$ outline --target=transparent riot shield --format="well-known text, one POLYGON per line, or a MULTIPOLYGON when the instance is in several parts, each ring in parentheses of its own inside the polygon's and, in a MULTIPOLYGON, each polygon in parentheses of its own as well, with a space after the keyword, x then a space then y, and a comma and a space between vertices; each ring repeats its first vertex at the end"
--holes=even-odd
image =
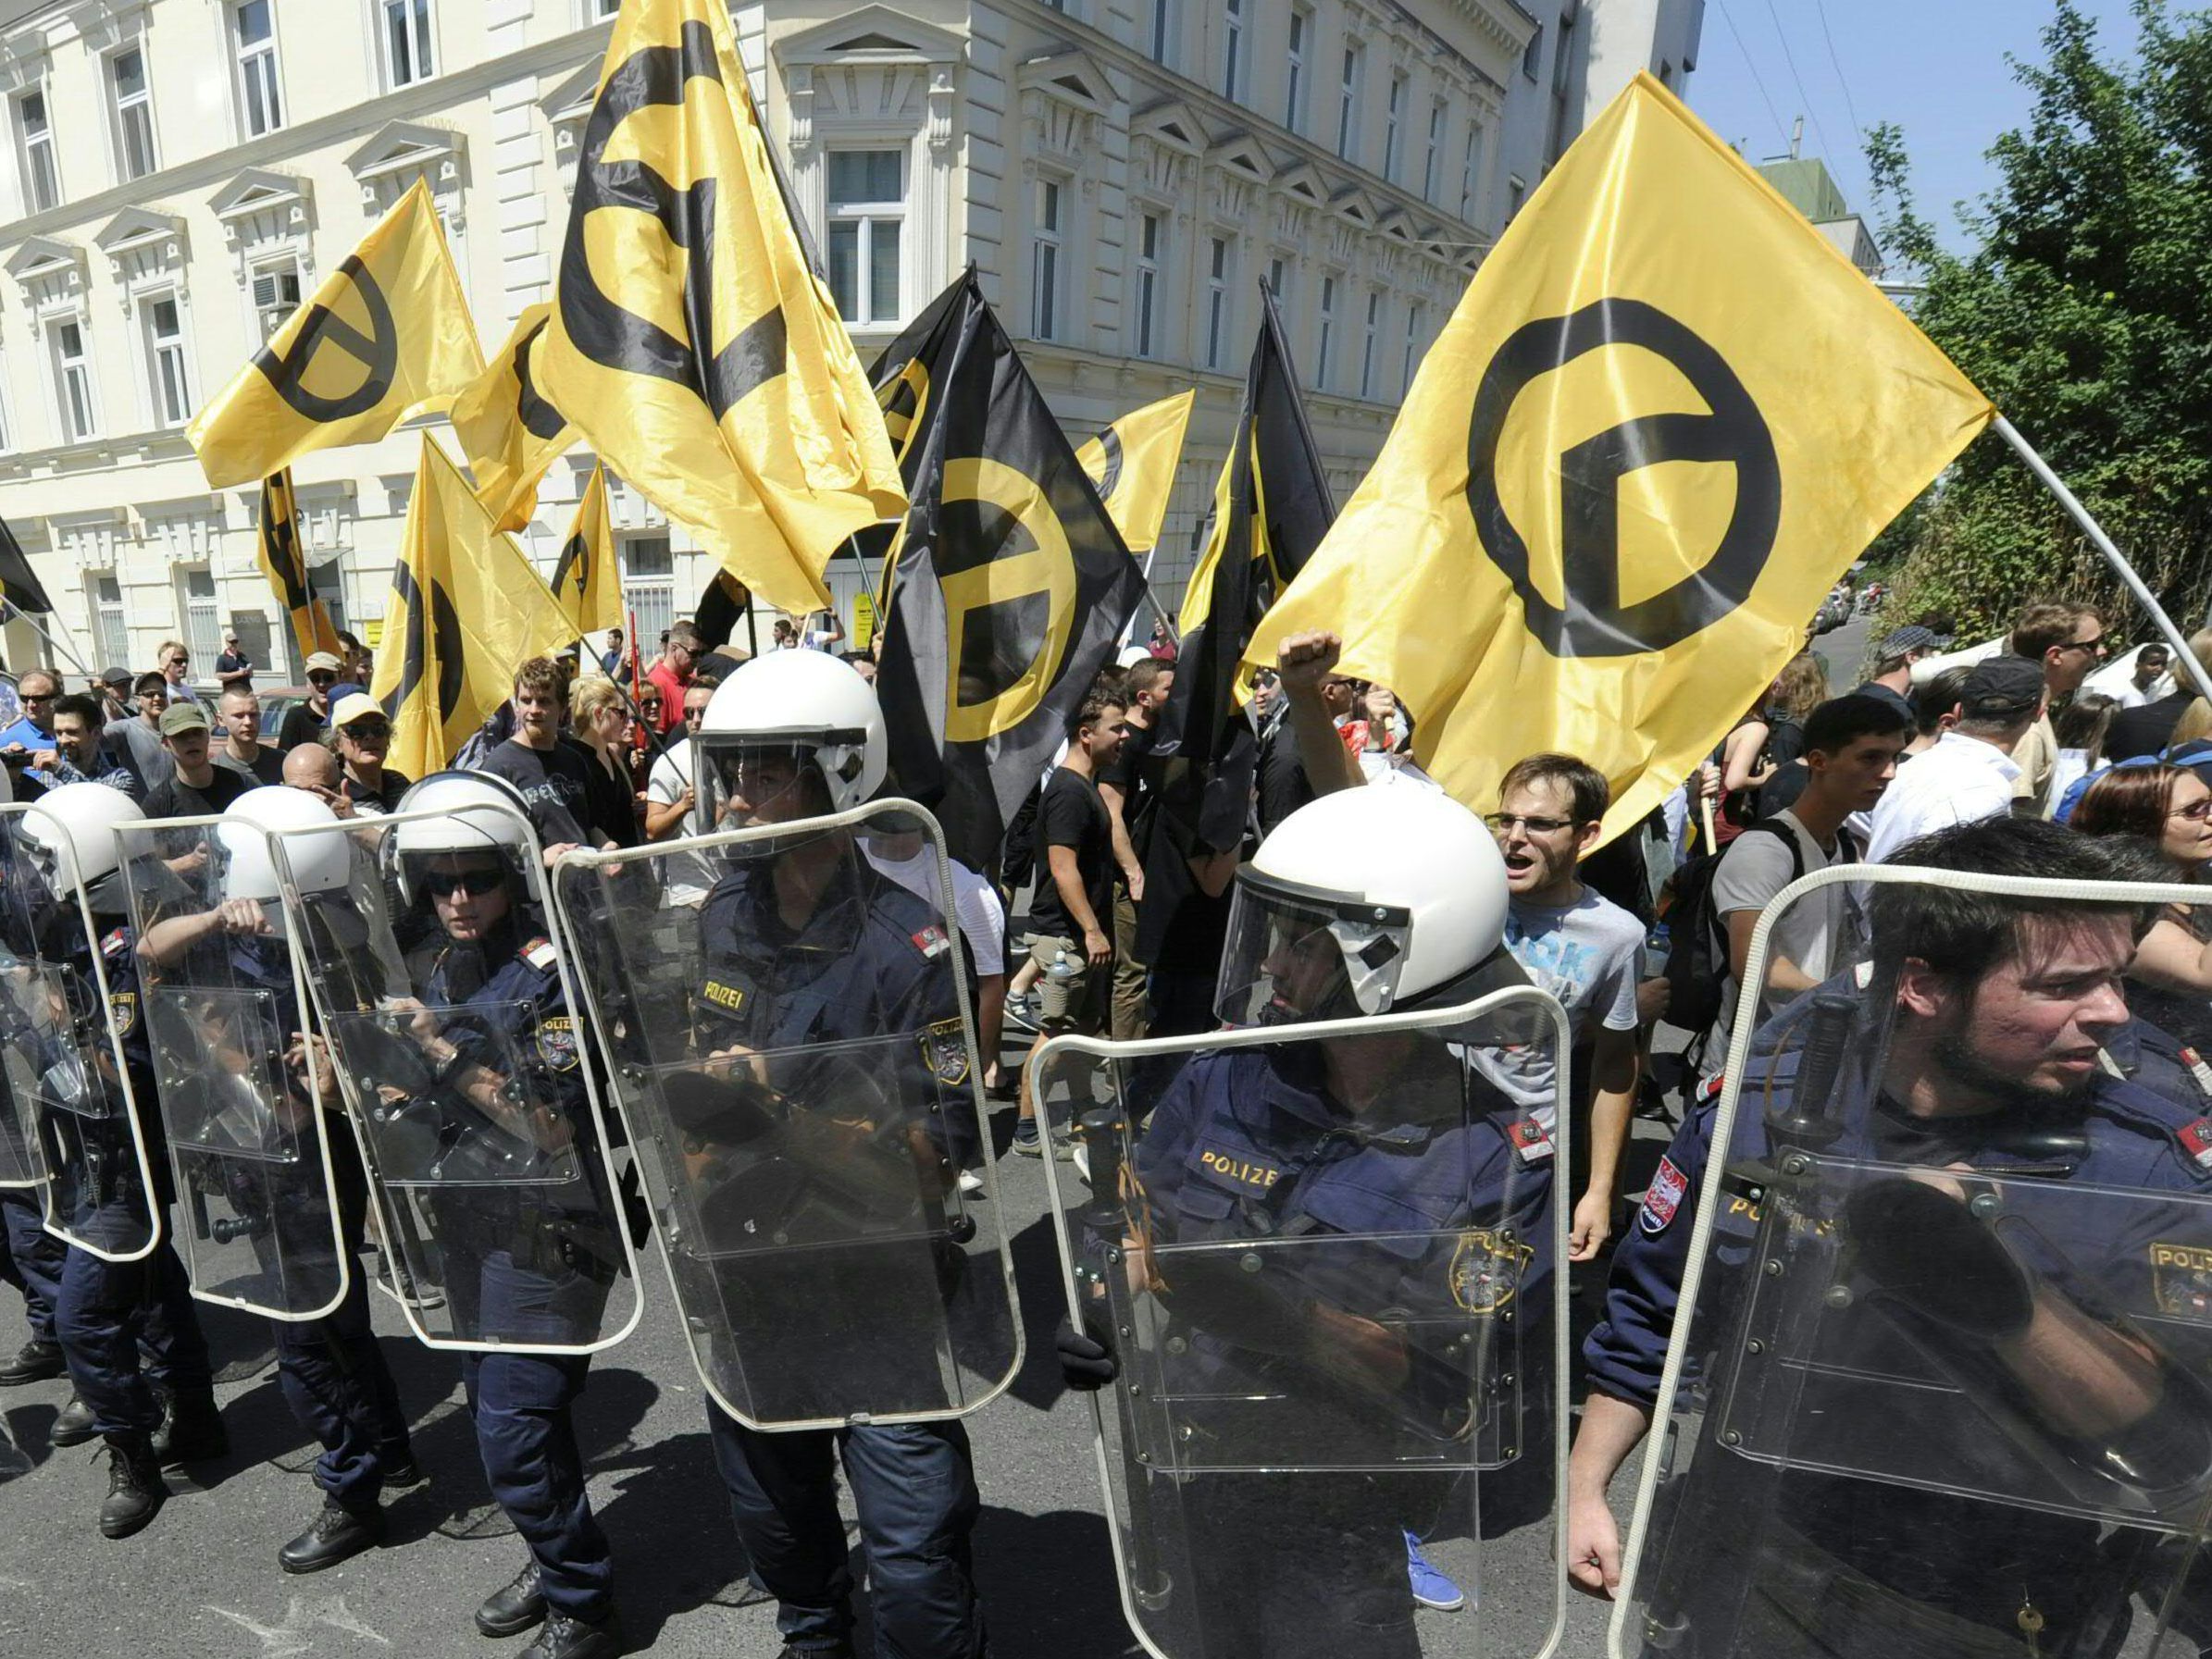
POLYGON ((1565 1090, 1565 1015, 1548 994, 1521 986, 1453 1009, 1249 1029, 1128 1044, 1055 1038, 1032 1072, 1049 1141, 1074 1140, 1073 1163, 1045 1160, 1075 1320, 1115 1352, 1119 1379, 1094 1397, 1099 1453, 1126 1616, 1146 1651, 1163 1659, 1261 1659, 1360 1653, 1514 1659, 1551 1653, 1564 1626, 1565 1584, 1557 1536, 1567 1418, 1566 1212, 1553 1194, 1568 1158, 1552 1115, 1516 1105, 1489 1080, 1500 1064, 1557 1058, 1565 1090), (1460 1613, 1420 1614, 1408 1588, 1408 1537, 1466 1592, 1460 1613))
POLYGON ((43 1224, 53 1234, 107 1261, 142 1260, 158 1245, 163 1218, 139 1113, 138 1091, 146 1083, 143 1020, 120 874, 112 872, 98 879, 98 900, 79 879, 65 840, 33 804, 0 803, 0 1046, 15 1121, 8 1157, 23 1158, 43 1198, 43 1224))
POLYGON ((1630 1233, 1636 1286, 1678 1272, 1682 1285, 1610 1636, 1612 1653, 1755 1659, 1838 1655, 2144 1655, 2197 1652, 2212 1617, 2204 1549, 2212 1487, 2212 1082, 2190 1042, 2142 1015, 2177 1012, 2132 974, 2146 925, 2212 933, 2200 888, 2126 886, 1857 865, 1817 873, 1783 892, 1758 920, 1711 1131, 1679 1134, 1630 1233))
POLYGON ((328 1041, 336 1082, 376 1200, 370 1219, 393 1292, 417 1338, 435 1347, 573 1354, 598 1352, 627 1337, 640 1315, 634 1255, 599 1102, 596 1061, 583 1042, 575 980, 543 906, 542 858, 520 805, 478 803, 462 811, 416 811, 273 833, 288 930, 328 1041), (329 864, 342 843, 355 876, 311 898, 304 873, 329 864))
POLYGON ((592 1008, 699 1373, 718 1405, 744 1423, 764 1429, 959 1417, 979 1409, 1012 1380, 1023 1352, 1007 1243, 991 1206, 972 1206, 960 1187, 963 1169, 988 1169, 977 1064, 941 835, 922 808, 889 800, 838 815, 614 852, 564 855, 557 898, 584 967, 592 1008))
POLYGON ((235 821, 203 818, 131 825, 118 831, 137 939, 140 1004, 180 1207, 177 1238, 195 1297, 290 1321, 323 1317, 344 1298, 352 1266, 343 1244, 324 1113, 329 1071, 311 1025, 280 903, 229 896, 236 839, 262 833, 235 821), (179 858, 172 848, 186 835, 204 842, 207 856, 197 861, 179 858))

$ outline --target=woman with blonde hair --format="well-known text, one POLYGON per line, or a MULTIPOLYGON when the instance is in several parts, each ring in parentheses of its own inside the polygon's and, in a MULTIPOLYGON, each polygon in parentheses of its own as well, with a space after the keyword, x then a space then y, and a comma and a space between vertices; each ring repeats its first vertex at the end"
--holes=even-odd
POLYGON ((1804 753, 1803 723, 1811 711, 1829 697, 1826 671, 1819 656, 1802 650, 1784 664, 1758 705, 1727 736, 1720 755, 1723 797, 1721 816, 1732 828, 1721 828, 1717 838, 1723 843, 1759 817, 1757 794, 1776 774, 1804 753))
POLYGON ((614 680, 603 675, 580 675, 569 687, 570 731, 561 739, 583 761, 590 786, 588 828, 597 836, 626 848, 640 841, 639 802, 625 748, 630 722, 630 708, 614 680))

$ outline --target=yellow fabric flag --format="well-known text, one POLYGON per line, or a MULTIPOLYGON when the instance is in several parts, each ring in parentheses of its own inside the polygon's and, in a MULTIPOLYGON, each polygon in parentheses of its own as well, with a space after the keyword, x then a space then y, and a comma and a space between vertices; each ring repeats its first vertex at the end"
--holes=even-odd
POLYGON ((1490 253, 1421 369, 1379 458, 1316 553, 1253 635, 1246 663, 1272 662, 1286 635, 1324 627, 1345 637, 1341 673, 1390 686, 1415 717, 1415 756, 1463 804, 1492 811, 1502 772, 1539 749, 1580 754, 1611 781, 1609 836, 1639 820, 1699 762, 1806 639, 1805 627, 1835 578, 1995 415, 1990 401, 1791 205, 1652 78, 1642 74, 1572 145, 1490 253))
POLYGON ((343 655, 336 630, 322 601, 312 594, 305 559, 298 539, 297 505, 289 468, 264 479, 256 531, 256 561, 286 612, 301 657, 321 650, 343 655))
POLYGON ((489 367, 454 400, 450 417, 476 479, 477 494, 503 531, 521 531, 530 521, 541 480, 553 461, 578 440, 577 431, 544 396, 533 378, 532 358, 546 331, 551 305, 543 302, 526 308, 489 367))
POLYGON ((1139 408, 1119 418, 1075 450, 1078 463, 1090 477, 1131 554, 1142 554, 1155 547, 1168 505, 1196 392, 1193 389, 1139 408))
POLYGON ((552 593, 573 625, 571 638, 620 626, 626 621, 603 463, 594 468, 559 555, 551 585, 552 593))
POLYGON ((902 514, 906 501, 880 410, 830 295, 813 273, 778 184, 766 138, 746 86, 727 7, 717 0, 624 0, 608 49, 596 102, 584 132, 548 336, 534 363, 547 393, 622 477, 697 535, 721 563, 771 605, 798 614, 831 604, 821 572, 851 532, 902 514))
POLYGON ((525 554, 499 530, 445 452, 425 432, 371 689, 394 722, 390 764, 415 779, 444 768, 460 747, 511 692, 513 674, 521 662, 573 644, 577 631, 525 554))
POLYGON ((483 360, 461 285, 426 183, 418 180, 225 388, 195 415, 186 430, 211 487, 223 488, 272 475, 307 452, 379 440, 402 420, 441 410, 484 371, 483 360))

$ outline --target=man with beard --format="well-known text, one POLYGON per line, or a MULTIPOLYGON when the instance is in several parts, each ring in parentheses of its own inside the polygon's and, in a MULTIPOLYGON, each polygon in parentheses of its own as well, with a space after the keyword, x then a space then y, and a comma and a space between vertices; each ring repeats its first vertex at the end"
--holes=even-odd
MULTIPOLYGON (((2174 1498, 2212 1479, 2212 1399, 2158 1345, 2192 1340, 2186 1306, 2170 1320, 2158 1253, 2201 1254, 2208 1120, 2105 1070, 2104 1045, 2128 1022, 2122 980, 2154 909, 2126 902, 1970 890, 1933 875, 1872 887, 1872 959, 1786 1007, 1756 1040, 1739 1092, 1696 1319, 1675 1336, 1718 1113, 1709 1097, 1679 1130, 1614 1260, 1604 1319, 1584 1343, 1590 1392, 1569 1467, 1568 1566, 1576 1587, 1609 1598, 1622 1585, 1621 1544, 1605 1488, 1651 1425, 1671 1341, 1684 1342, 1680 1431, 1634 1588, 1653 1649, 1693 1659, 1799 1659, 1878 1653, 2079 1655, 2119 1652, 2132 1593, 2156 1606, 2165 1590, 2156 1533, 2174 1498), (1750 1430, 1743 1390, 1786 1372, 1799 1394, 1750 1430), (2124 1485, 2144 1527, 2101 1539, 2097 1515, 2124 1485), (2063 1504, 2042 1496, 2044 1478, 2070 1494, 2063 1504)), ((2082 883, 2160 880, 2146 854, 2031 820, 2001 818, 1952 827, 1907 846, 1894 861, 1936 872, 2082 883)))

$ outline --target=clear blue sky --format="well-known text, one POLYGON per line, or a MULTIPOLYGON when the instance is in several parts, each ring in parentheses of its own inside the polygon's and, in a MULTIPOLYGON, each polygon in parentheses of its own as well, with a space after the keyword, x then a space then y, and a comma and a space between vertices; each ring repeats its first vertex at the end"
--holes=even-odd
MULTIPOLYGON (((1920 206, 1952 247, 1963 246, 1953 204, 1979 196, 1993 181, 1985 154, 1997 135, 2022 123, 2029 110, 2029 93, 2016 79, 2007 55, 2041 61, 2040 33, 2056 9, 2051 0, 1707 0, 1697 68, 1686 85, 1689 104, 1717 132, 1755 162, 1788 152, 1790 127, 1800 114, 1807 118, 1802 154, 1823 157, 1855 211, 1869 210, 1868 176, 1859 132, 1886 120, 1902 126, 1912 163, 1912 188, 1920 206)), ((2096 20, 2101 48, 2131 49, 2136 33, 2127 0, 2080 0, 2084 13, 2096 20)))

